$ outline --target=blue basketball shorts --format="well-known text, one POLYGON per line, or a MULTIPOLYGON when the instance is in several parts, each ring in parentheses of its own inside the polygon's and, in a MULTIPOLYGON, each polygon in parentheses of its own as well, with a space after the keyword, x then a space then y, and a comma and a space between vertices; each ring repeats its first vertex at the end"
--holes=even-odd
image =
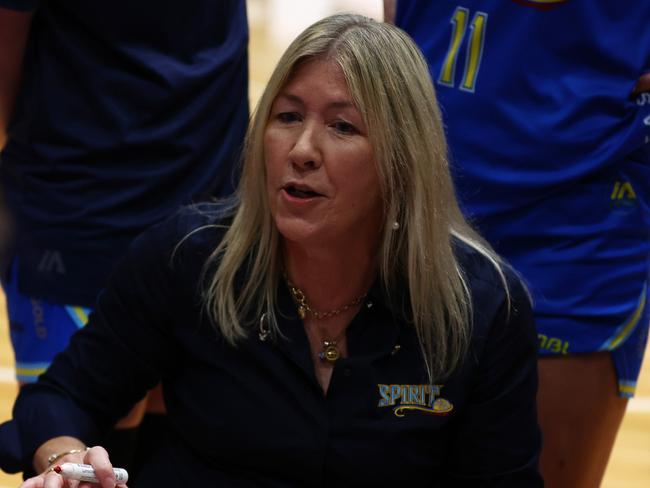
POLYGON ((543 356, 587 353, 610 351, 615 366, 621 396, 633 397, 647 341, 650 318, 649 294, 650 272, 650 146, 588 181, 577 182, 567 189, 556 190, 533 205, 500 216, 483 219, 480 224, 485 236, 522 276, 532 295, 539 340, 539 353, 543 356))
POLYGON ((16 363, 16 376, 18 381, 24 383, 34 382, 49 366, 57 353, 65 349, 72 334, 86 324, 90 313, 90 308, 71 305, 62 305, 39 299, 32 298, 19 292, 17 284, 18 263, 14 262, 10 271, 8 280, 3 284, 6 299, 11 341, 14 350, 16 363))

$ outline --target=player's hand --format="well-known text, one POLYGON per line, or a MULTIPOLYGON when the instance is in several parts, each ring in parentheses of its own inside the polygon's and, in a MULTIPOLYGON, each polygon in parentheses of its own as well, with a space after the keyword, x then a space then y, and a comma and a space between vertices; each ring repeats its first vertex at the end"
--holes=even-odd
POLYGON ((646 73, 639 78, 632 93, 632 97, 634 97, 640 93, 645 92, 650 92, 650 73, 646 73))

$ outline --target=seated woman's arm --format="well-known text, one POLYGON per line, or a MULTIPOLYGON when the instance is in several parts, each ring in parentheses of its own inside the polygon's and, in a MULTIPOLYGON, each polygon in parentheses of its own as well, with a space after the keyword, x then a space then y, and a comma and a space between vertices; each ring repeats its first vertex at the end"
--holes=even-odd
POLYGON ((64 487, 64 479, 52 470, 53 468, 64 463, 76 463, 92 465, 95 475, 99 481, 100 486, 104 488, 113 488, 117 485, 108 454, 102 447, 86 448, 80 440, 65 436, 52 439, 44 443, 36 452, 34 456, 34 469, 42 474, 31 478, 21 485, 21 488, 64 487))
POLYGON ((84 443, 78 439, 67 436, 61 436, 47 441, 38 448, 35 453, 33 459, 33 464, 35 472, 42 473, 46 471, 51 465, 58 464, 65 462, 82 462, 87 449, 84 443))
MULTIPOLYGON (((458 429, 449 459, 449 478, 444 486, 465 487, 508 487, 519 488, 544 486, 537 468, 541 437, 537 421, 536 404, 537 376, 537 339, 531 308, 527 294, 518 279, 508 272, 511 292, 511 307, 504 301, 494 318, 485 338, 481 338, 482 348, 474 351, 475 373, 468 405, 458 423, 458 429)), ((494 300, 494 294, 485 294, 480 300, 494 300)), ((475 310, 484 310, 490 307, 477 306, 475 310)))
MULTIPOLYGON (((170 257, 173 249, 180 239, 174 232, 176 225, 172 222, 154 228, 136 240, 129 253, 111 278, 108 286, 100 295, 96 309, 91 315, 88 325, 75 334, 66 350, 58 355, 48 371, 35 383, 22 388, 14 408, 14 420, 0 427, 0 443, 12 443, 11 455, 0 449, 0 463, 7 472, 19 470, 41 472, 48 465, 47 460, 52 454, 84 448, 100 443, 110 428, 152 387, 163 377, 175 353, 172 326, 174 314, 170 309, 178 295, 170 257)), ((108 464, 108 458, 99 448, 81 456, 76 452, 74 458, 92 459, 102 465, 108 464)))

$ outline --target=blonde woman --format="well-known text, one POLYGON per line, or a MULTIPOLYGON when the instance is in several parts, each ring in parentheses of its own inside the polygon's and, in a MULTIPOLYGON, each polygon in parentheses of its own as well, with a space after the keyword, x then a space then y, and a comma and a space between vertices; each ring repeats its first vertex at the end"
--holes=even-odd
POLYGON ((89 326, 82 331, 37 385, 20 393, 13 423, 4 424, 2 434, 20 438, 19 459, 29 459, 38 474, 22 487, 65 486, 65 481, 49 465, 70 461, 92 464, 104 487, 113 486, 109 456, 101 447, 85 448, 100 441, 102 431, 151 385, 162 381, 171 426, 166 440, 138 471, 137 486, 376 486, 422 482, 435 486, 541 486, 536 464, 540 442, 535 411, 536 372, 534 327, 526 294, 514 275, 460 217, 448 171, 442 126, 426 65, 412 41, 397 28, 355 15, 338 15, 314 24, 298 37, 280 60, 250 124, 237 203, 193 207, 141 236, 103 294, 89 326))

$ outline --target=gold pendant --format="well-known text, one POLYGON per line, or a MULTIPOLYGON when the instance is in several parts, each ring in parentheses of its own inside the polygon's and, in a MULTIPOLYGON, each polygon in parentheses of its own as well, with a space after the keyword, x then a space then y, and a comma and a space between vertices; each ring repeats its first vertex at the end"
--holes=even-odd
POLYGON ((319 353, 319 357, 321 360, 325 360, 331 363, 336 362, 340 357, 340 352, 337 346, 336 341, 323 341, 323 350, 319 353))
POLYGON ((305 307, 301 305, 301 306, 298 307, 298 315, 301 320, 304 320, 306 317, 307 313, 305 307))

